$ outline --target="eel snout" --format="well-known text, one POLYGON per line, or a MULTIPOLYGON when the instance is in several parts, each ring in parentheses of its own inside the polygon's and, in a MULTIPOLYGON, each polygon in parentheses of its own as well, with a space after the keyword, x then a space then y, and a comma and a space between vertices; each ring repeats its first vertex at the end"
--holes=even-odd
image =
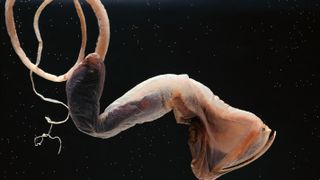
POLYGON ((269 149, 273 142, 276 136, 276 131, 272 131, 269 127, 263 124, 263 126, 261 130, 256 138, 253 142, 242 155, 239 156, 239 160, 236 164, 223 168, 220 172, 224 173, 223 174, 237 169, 247 165, 248 164, 252 162, 261 156, 269 149))

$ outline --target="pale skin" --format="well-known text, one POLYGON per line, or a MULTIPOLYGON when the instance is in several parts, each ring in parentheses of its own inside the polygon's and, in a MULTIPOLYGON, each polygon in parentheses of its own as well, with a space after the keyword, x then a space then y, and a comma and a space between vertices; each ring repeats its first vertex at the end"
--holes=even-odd
MULTIPOLYGON (((84 53, 86 42, 86 25, 84 16, 78 0, 73 0, 81 23, 82 35, 82 42, 78 58, 75 64, 68 72, 59 76, 53 75, 42 70, 38 66, 41 58, 42 42, 38 25, 39 17, 42 11, 52 0, 45 0, 36 13, 34 23, 35 32, 39 43, 37 63, 33 64, 21 48, 15 28, 13 13, 14 0, 7 0, 5 13, 7 29, 14 49, 25 66, 38 75, 48 80, 56 82, 67 81, 66 88, 68 103, 67 107, 74 123, 79 130, 94 137, 103 138, 110 138, 135 125, 155 120, 173 110, 177 123, 189 125, 189 139, 188 143, 191 151, 192 159, 191 166, 195 176, 199 179, 213 180, 224 174, 244 166, 254 161, 266 152, 274 141, 276 134, 255 115, 249 112, 232 107, 224 102, 207 87, 186 75, 165 74, 151 78, 139 84, 109 105, 100 115, 100 100, 104 85, 105 75, 104 59, 107 52, 109 41, 109 20, 105 9, 99 0, 87 0, 86 2, 90 5, 98 19, 99 31, 99 36, 96 47, 95 52, 88 54, 85 58, 84 53)), ((50 137, 51 127, 49 132, 39 138, 49 137, 53 139, 58 137, 50 137)), ((46 119, 51 125, 62 123, 66 121, 57 122, 46 119)), ((55 101, 49 98, 50 102, 55 101)))

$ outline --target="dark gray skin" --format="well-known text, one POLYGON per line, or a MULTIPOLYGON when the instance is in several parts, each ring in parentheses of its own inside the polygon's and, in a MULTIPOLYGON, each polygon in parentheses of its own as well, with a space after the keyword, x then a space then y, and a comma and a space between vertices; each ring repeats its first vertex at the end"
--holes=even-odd
POLYGON ((163 103, 162 97, 155 93, 146 94, 141 98, 127 101, 123 104, 111 105, 100 115, 100 105, 99 101, 103 91, 105 76, 105 66, 103 62, 97 54, 92 53, 86 57, 84 61, 76 68, 71 76, 68 80, 66 86, 66 90, 70 115, 77 128, 82 132, 95 137, 106 138, 115 135, 115 130, 118 134, 122 129, 126 129, 136 124, 138 120, 143 118, 136 118, 136 120, 132 119, 132 117, 144 116, 146 114, 151 114, 164 106, 163 103))
POLYGON ((99 101, 102 95, 105 77, 105 68, 104 64, 96 54, 91 56, 87 56, 83 63, 78 66, 74 71, 72 75, 68 80, 66 84, 66 91, 68 102, 69 110, 74 123, 79 130, 85 133, 89 134, 100 129, 97 125, 100 111, 100 105, 99 101))

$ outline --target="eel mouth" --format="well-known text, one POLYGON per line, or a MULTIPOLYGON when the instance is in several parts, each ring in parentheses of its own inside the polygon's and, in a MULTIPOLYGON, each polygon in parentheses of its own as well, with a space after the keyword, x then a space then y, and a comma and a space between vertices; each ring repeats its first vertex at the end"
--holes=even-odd
POLYGON ((265 153, 270 147, 273 143, 276 136, 276 131, 273 131, 273 133, 270 129, 270 133, 268 139, 262 147, 263 148, 259 148, 254 154, 248 157, 250 158, 246 158, 246 160, 240 162, 240 163, 227 167, 224 168, 220 170, 220 173, 224 174, 229 172, 240 168, 247 165, 257 159, 265 153))

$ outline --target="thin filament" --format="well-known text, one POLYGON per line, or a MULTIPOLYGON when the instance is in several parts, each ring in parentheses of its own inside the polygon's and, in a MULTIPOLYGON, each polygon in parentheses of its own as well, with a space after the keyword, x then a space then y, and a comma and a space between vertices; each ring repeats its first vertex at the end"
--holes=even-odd
MULTIPOLYGON (((63 105, 68 109, 68 114, 65 120, 59 121, 53 121, 48 117, 44 117, 51 126, 49 132, 35 138, 35 141, 41 138, 40 144, 36 143, 39 146, 43 140, 43 138, 48 137, 51 139, 58 139, 60 143, 59 151, 61 147, 61 139, 58 137, 53 137, 50 135, 52 126, 54 124, 61 124, 66 122, 70 116, 68 106, 62 102, 54 99, 44 97, 44 96, 37 92, 35 86, 32 74, 34 73, 48 80, 55 82, 59 82, 66 81, 77 65, 84 59, 86 43, 87 38, 86 35, 86 24, 84 15, 81 6, 78 1, 79 0, 74 0, 75 7, 80 20, 81 25, 82 37, 82 41, 80 50, 78 58, 76 62, 72 68, 66 73, 62 75, 58 76, 48 73, 42 70, 38 65, 40 64, 42 51, 43 47, 43 43, 39 29, 38 23, 40 15, 43 10, 52 0, 45 0, 38 9, 35 15, 34 20, 34 29, 37 39, 39 43, 38 47, 36 63, 32 63, 24 51, 21 47, 19 39, 16 30, 13 7, 15 3, 15 0, 6 0, 5 7, 5 20, 8 34, 10 38, 13 47, 15 51, 24 65, 30 70, 30 77, 32 85, 33 90, 35 94, 45 101, 63 105)), ((98 0, 86 0, 93 10, 96 16, 98 21, 99 31, 99 36, 97 41, 96 48, 95 52, 104 60, 108 48, 110 35, 110 29, 108 16, 106 11, 102 3, 98 0)))
MULTIPOLYGON (((29 73, 32 85, 32 88, 35 94, 45 101, 57 104, 60 104, 67 108, 68 112, 67 116, 64 120, 60 121, 52 121, 49 116, 48 118, 47 115, 45 118, 50 125, 50 129, 49 129, 48 133, 44 133, 40 136, 36 136, 34 140, 35 144, 35 146, 38 146, 42 144, 44 138, 49 137, 47 138, 54 139, 58 139, 60 144, 58 154, 60 153, 61 147, 61 141, 60 137, 57 136, 53 137, 50 135, 53 124, 60 124, 64 123, 68 120, 70 115, 68 106, 62 102, 55 99, 45 97, 36 90, 34 81, 32 76, 33 72, 31 69, 29 73), (37 142, 39 138, 41 138, 40 142, 37 142)), ((34 21, 33 26, 34 24, 34 29, 38 42, 38 46, 37 57, 36 61, 35 66, 38 66, 40 64, 42 51, 43 47, 43 42, 41 36, 41 34, 39 28, 39 18, 43 10, 52 0, 45 0, 40 6, 36 12, 34 17, 34 21)))
POLYGON ((85 53, 86 44, 87 40, 86 27, 86 23, 84 14, 81 6, 78 0, 74 0, 74 4, 76 9, 77 14, 79 18, 81 27, 82 37, 81 46, 78 57, 77 62, 78 63, 84 59, 85 53))
MULTIPOLYGON (((66 73, 62 75, 57 76, 46 72, 31 62, 24 51, 21 47, 19 39, 16 30, 13 8, 13 7, 15 3, 15 0, 6 0, 5 7, 5 20, 8 34, 10 38, 12 46, 22 62, 27 68, 35 73, 41 77, 54 82, 62 82, 67 80, 68 76, 68 74, 66 73)), ((51 1, 45 1, 43 6, 41 7, 43 8, 51 1)), ((40 9, 39 15, 40 14, 42 10, 40 9)))
MULTIPOLYGON (((34 29, 38 42, 38 49, 36 63, 35 65, 37 66, 40 64, 42 51, 43 47, 43 42, 41 36, 41 34, 39 28, 39 18, 43 10, 52 0, 45 0, 38 9, 35 14, 34 19, 34 29)), ((42 100, 53 103, 58 104, 60 104, 67 108, 69 112, 68 106, 62 102, 55 99, 45 97, 35 90, 35 85, 32 74, 33 74, 33 71, 30 70, 30 77, 32 85, 33 90, 37 96, 39 96, 42 100)), ((53 124, 60 124, 64 123, 68 120, 69 116, 69 113, 68 113, 67 117, 64 120, 60 121, 53 121, 48 117, 46 117, 48 123, 53 124)))
MULTIPOLYGON (((15 51, 19 57, 22 63, 30 70, 41 77, 54 82, 59 82, 66 81, 69 77, 73 70, 83 58, 79 58, 72 68, 62 75, 57 76, 46 72, 39 67, 32 63, 24 51, 21 47, 19 39, 16 30, 14 15, 13 7, 15 3, 15 0, 6 0, 5 7, 5 20, 8 34, 10 38, 13 47, 15 51)), ((108 16, 106 11, 102 3, 98 0, 85 0, 91 7, 96 16, 98 21, 99 31, 99 36, 97 41, 96 46, 95 52, 100 56, 103 61, 106 55, 109 43, 110 35, 110 28, 108 16)), ((78 1, 74 1, 78 15, 80 19, 82 32, 82 36, 83 40, 82 42, 81 49, 85 49, 85 43, 83 43, 86 39, 84 35, 85 27, 85 23, 83 13, 80 5, 77 5, 78 1)))
MULTIPOLYGON (((54 139, 58 139, 58 140, 60 144, 58 154, 60 153, 61 149, 62 142, 60 137, 56 136, 52 137, 50 133, 52 129, 53 125, 65 123, 69 118, 70 115, 68 106, 62 102, 55 99, 45 97, 36 90, 34 80, 32 75, 34 71, 30 70, 30 77, 32 85, 32 88, 35 94, 38 96, 43 100, 49 102, 62 105, 68 109, 68 113, 66 118, 64 120, 60 121, 54 121, 49 118, 51 117, 45 116, 45 118, 50 125, 50 129, 49 129, 48 133, 44 133, 40 136, 36 136, 34 139, 35 146, 40 146, 45 138, 54 139), (38 142, 38 139, 40 139, 40 142, 38 142)), ((40 6, 36 12, 34 18, 34 29, 38 42, 38 46, 37 57, 36 61, 35 66, 38 66, 40 64, 43 47, 43 43, 41 35, 39 28, 39 19, 41 14, 44 9, 52 0, 45 0, 40 6)), ((86 43, 87 38, 86 35, 86 24, 84 14, 80 4, 78 0, 74 0, 75 5, 77 13, 79 17, 81 25, 82 39, 81 47, 80 50, 76 64, 78 64, 84 59, 86 43)), ((73 68, 71 68, 68 73, 72 72, 73 68)))
POLYGON ((53 140, 56 139, 59 141, 59 146, 58 153, 56 154, 60 154, 61 150, 62 144, 61 138, 57 136, 52 136, 50 135, 52 130, 53 125, 51 124, 49 129, 47 133, 43 133, 41 136, 37 136, 34 138, 34 142, 35 146, 39 146, 42 145, 42 144, 44 140, 44 138, 48 138, 53 140), (40 138, 40 142, 39 140, 40 138))
POLYGON ((86 0, 87 2, 91 7, 95 14, 97 18, 99 29, 99 34, 98 39, 96 45, 95 53, 97 53, 104 62, 104 60, 108 49, 110 37, 110 27, 108 15, 103 5, 100 0, 86 0))

